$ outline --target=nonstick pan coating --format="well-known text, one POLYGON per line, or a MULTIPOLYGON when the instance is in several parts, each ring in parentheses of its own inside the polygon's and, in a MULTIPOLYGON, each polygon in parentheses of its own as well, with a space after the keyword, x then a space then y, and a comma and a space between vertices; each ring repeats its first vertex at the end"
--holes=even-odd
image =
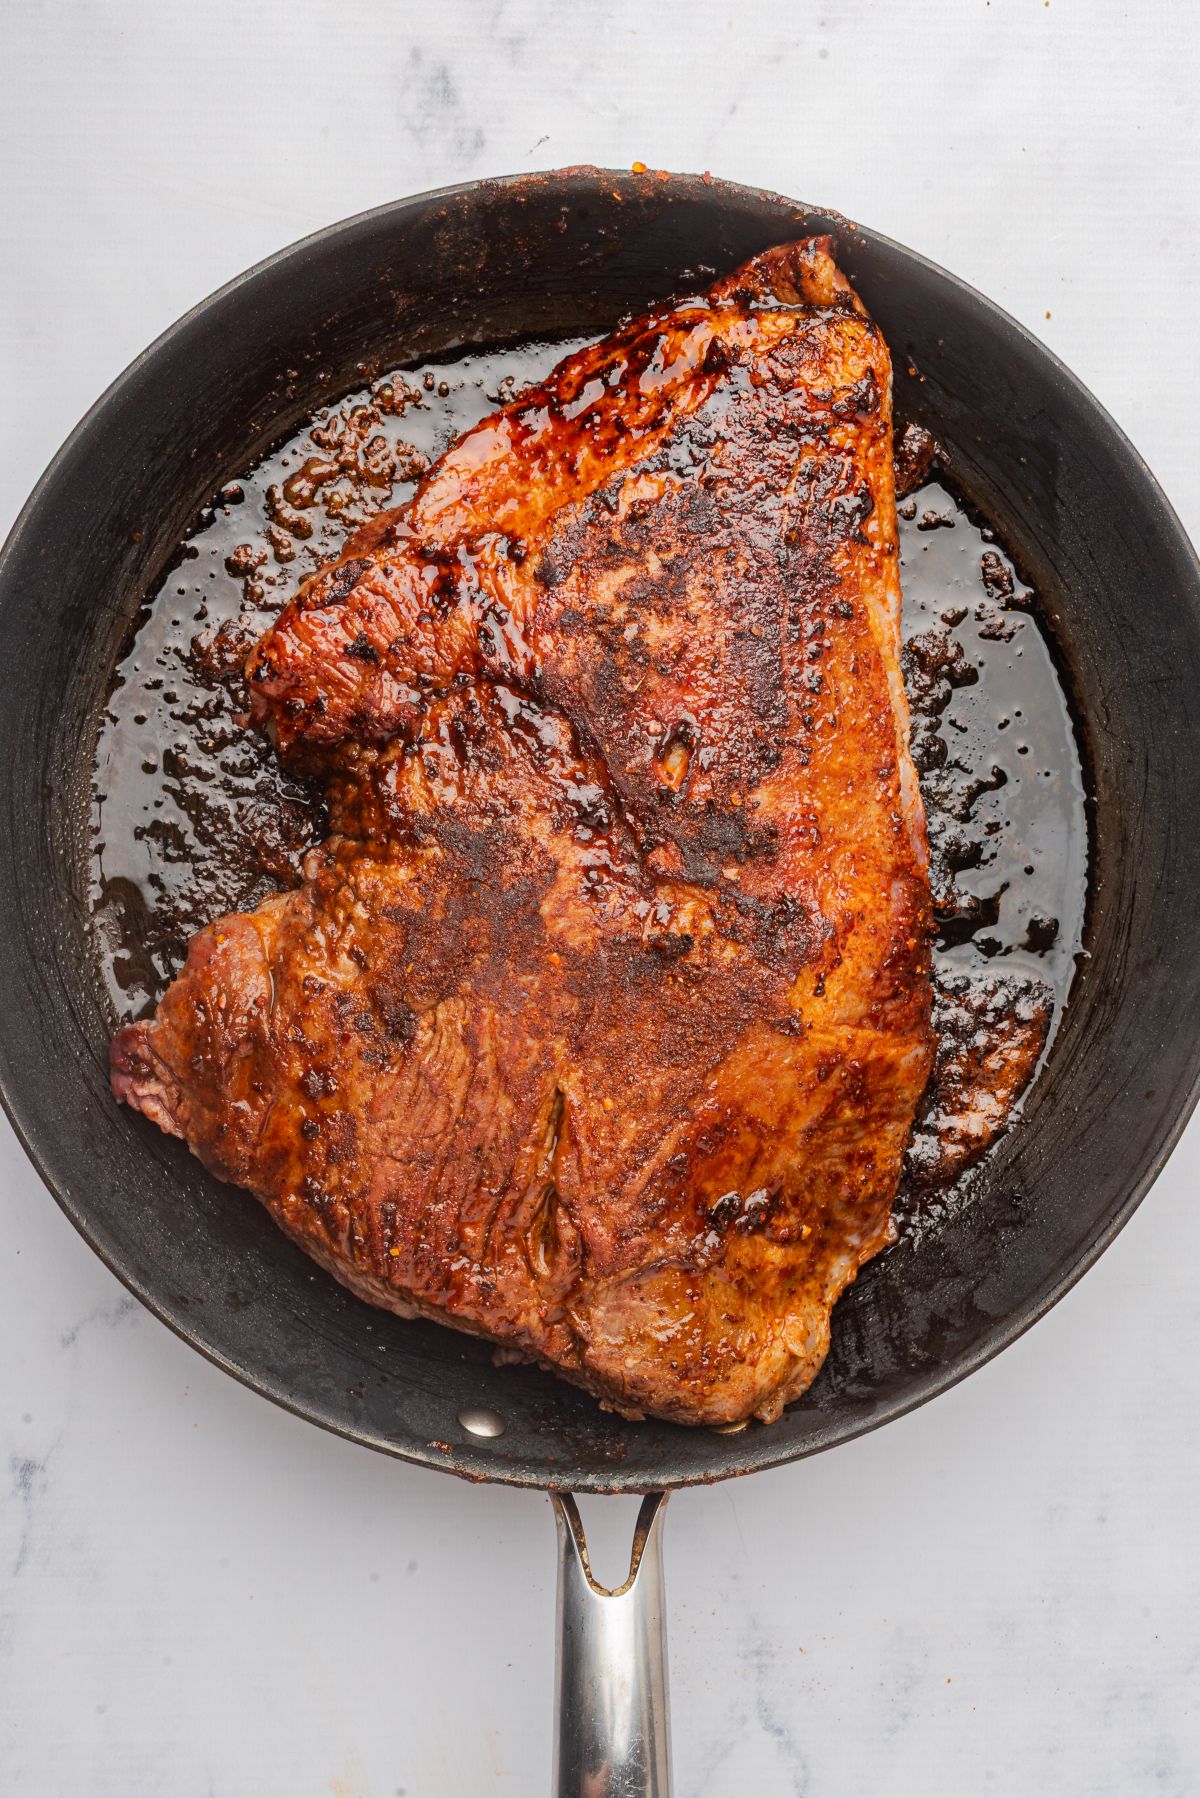
POLYGON ((840 219, 718 180, 577 170, 468 185, 397 203, 323 231, 240 278, 180 321, 118 380, 71 437, 30 500, 0 560, 0 759, 7 775, 0 849, 0 1085, 17 1130, 58 1201, 103 1259, 164 1321, 229 1372, 303 1416, 381 1450, 472 1477, 595 1491, 664 1488, 768 1467, 848 1439, 937 1394, 1007 1344, 1061 1295, 1111 1240, 1158 1172, 1195 1101, 1200 1003, 1200 833, 1195 820, 1200 681, 1200 570, 1182 529, 1141 461, 1101 408, 1041 345, 974 291, 902 247, 840 219), (831 1356, 809 1395, 774 1426, 729 1434, 620 1420, 539 1370, 492 1367, 489 1347, 430 1324, 404 1322, 356 1302, 287 1242, 252 1199, 211 1179, 181 1146, 112 1101, 106 1080, 109 1029, 91 966, 81 893, 91 751, 113 664, 134 616, 201 504, 328 396, 361 384, 356 363, 391 367, 472 344, 604 330, 621 314, 812 229, 834 231, 842 259, 893 349, 900 412, 927 424, 944 444, 957 479, 993 522, 1044 600, 1082 724, 1094 791, 1090 950, 1046 1069, 967 1208, 869 1265, 836 1311, 831 1356), (458 1415, 473 1405, 491 1408, 507 1427, 491 1440, 472 1437, 458 1415))

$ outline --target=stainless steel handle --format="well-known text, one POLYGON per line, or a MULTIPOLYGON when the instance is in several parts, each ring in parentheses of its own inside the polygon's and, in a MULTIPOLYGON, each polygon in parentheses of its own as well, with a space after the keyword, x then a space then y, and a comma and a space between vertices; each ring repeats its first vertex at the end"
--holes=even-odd
POLYGON ((558 1530, 558 1637, 553 1798, 671 1798, 668 1686, 662 1550, 662 1533, 667 1494, 655 1493, 644 1498, 637 1520, 628 1578, 613 1591, 598 1584, 591 1573, 585 1535, 575 1498, 569 1494, 551 1493, 558 1530))

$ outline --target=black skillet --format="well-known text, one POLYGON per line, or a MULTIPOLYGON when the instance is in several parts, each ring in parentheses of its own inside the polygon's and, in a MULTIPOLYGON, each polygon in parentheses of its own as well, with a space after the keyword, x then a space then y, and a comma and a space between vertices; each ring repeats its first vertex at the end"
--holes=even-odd
MULTIPOLYGON (((936 1395, 1004 1347, 1057 1300, 1114 1237, 1161 1168, 1196 1098, 1200 995, 1200 833, 1192 825, 1200 733, 1200 568, 1180 525, 1141 460, 1099 405, 1039 343, 977 293, 897 243, 773 195, 701 178, 577 170, 468 185, 393 204, 322 232, 243 275, 180 321, 123 374, 68 440, 28 503, 0 560, 0 759, 7 773, 0 869, 0 1086, 15 1127, 58 1202, 108 1265, 163 1320, 231 1374, 303 1416, 375 1448, 467 1477, 569 1491, 654 1492, 772 1466, 845 1441, 936 1395), (129 622, 202 504, 328 396, 360 385, 356 362, 390 367, 505 340, 600 332, 621 316, 770 245, 812 230, 833 230, 845 266, 893 348, 899 410, 935 431, 955 473, 1043 598, 1084 731, 1094 798, 1089 950, 1045 1071, 968 1207, 871 1264, 837 1309, 831 1354, 811 1393, 773 1426, 729 1434, 618 1420, 548 1374, 494 1366, 484 1344, 368 1309, 311 1266, 243 1193, 213 1181, 182 1147, 111 1101, 106 1074, 110 1027, 90 961, 82 897, 88 783, 97 720, 129 622)), ((560 1741, 559 1792, 666 1792, 665 1730, 654 1739, 653 1706, 666 1698, 658 1632, 659 1564, 655 1530, 626 1600, 596 1598, 574 1546, 582 1541, 571 1503, 560 1504, 563 1701, 575 1722, 560 1741)))

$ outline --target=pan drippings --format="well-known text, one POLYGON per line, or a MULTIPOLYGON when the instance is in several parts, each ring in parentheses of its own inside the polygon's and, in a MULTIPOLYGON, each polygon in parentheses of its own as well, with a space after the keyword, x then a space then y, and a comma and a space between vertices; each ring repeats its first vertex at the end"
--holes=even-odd
MULTIPOLYGON (((116 675, 96 750, 90 897, 100 969, 115 1018, 122 1022, 151 1013, 196 931, 221 912, 250 909, 271 889, 297 883, 303 852, 326 833, 320 797, 279 768, 268 741, 245 728, 241 669, 247 649, 310 572, 335 554, 350 531, 384 507, 400 504, 455 437, 513 392, 547 373, 571 345, 536 343, 372 378, 340 403, 322 408, 302 430, 250 472, 225 486, 202 513, 157 593, 145 603, 116 675)), ((928 1114, 918 1130, 899 1209, 902 1220, 941 1209, 965 1161, 955 1097, 983 1034, 1019 1009, 1041 1011, 1038 1044, 1060 1017, 1080 948, 1088 867, 1083 777, 1069 711, 1033 595, 1001 546, 941 475, 921 474, 918 459, 907 477, 920 483, 900 501, 906 675, 913 715, 913 742, 930 828, 938 937, 935 954, 944 1042, 928 1114)))
POLYGON ((520 387, 544 376, 572 344, 535 344, 368 380, 340 403, 321 408, 302 429, 249 473, 223 487, 200 516, 160 588, 144 605, 116 676, 96 748, 90 898, 105 988, 118 1022, 149 1015, 183 960, 189 938, 217 914, 253 908, 269 890, 298 882, 302 853, 325 834, 318 796, 281 770, 267 740, 241 723, 247 703, 240 671, 247 651, 309 573, 335 554, 350 531, 380 510, 407 500, 424 470, 458 435, 520 387))

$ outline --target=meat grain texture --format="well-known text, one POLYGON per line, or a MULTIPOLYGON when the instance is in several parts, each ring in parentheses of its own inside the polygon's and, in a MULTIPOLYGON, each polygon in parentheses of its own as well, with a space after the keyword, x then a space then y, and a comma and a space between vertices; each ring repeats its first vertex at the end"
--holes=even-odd
POLYGON ((113 1045, 114 1092, 187 1143, 215 1174, 251 1189, 307 1252, 367 1300, 477 1333, 584 1386, 623 1414, 713 1425, 775 1417, 812 1382, 828 1349, 830 1308, 864 1262, 886 1244, 901 1162, 931 1065, 928 855, 901 675, 889 353, 822 238, 770 250, 705 294, 627 324, 462 436, 400 512, 380 516, 305 586, 250 655, 254 710, 286 760, 326 779, 333 834, 307 857, 304 885, 201 931, 153 1020, 124 1028, 113 1045))

